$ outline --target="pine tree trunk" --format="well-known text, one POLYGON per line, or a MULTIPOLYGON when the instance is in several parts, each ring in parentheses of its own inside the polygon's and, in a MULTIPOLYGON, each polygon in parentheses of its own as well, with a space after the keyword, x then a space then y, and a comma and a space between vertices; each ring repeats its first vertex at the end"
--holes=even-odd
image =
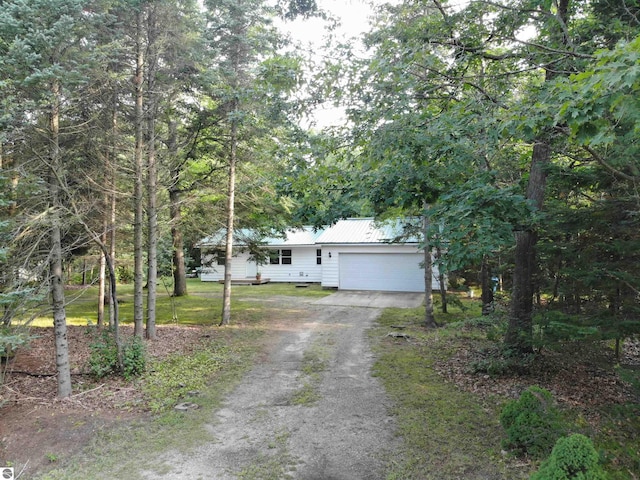
POLYGON ((429 219, 427 209, 426 203, 424 206, 423 223, 424 257, 424 263, 425 303, 425 315, 424 319, 426 328, 436 328, 437 326, 435 319, 433 304, 433 262, 432 258, 428 232, 429 226, 429 219))
POLYGON ((222 316, 220 326, 225 326, 230 323, 231 313, 231 267, 233 248, 234 210, 235 204, 235 175, 237 156, 237 124, 235 119, 232 119, 231 124, 229 169, 228 188, 227 211, 227 228, 225 250, 225 260, 224 279, 222 316))
POLYGON ((57 374, 57 387, 58 397, 63 398, 69 397, 72 393, 67 332, 63 272, 62 244, 59 189, 59 179, 55 176, 60 176, 62 169, 59 142, 59 122, 60 88, 58 83, 54 82, 52 88, 53 102, 49 120, 50 138, 49 169, 49 193, 50 199, 49 212, 51 225, 50 238, 49 277, 53 315, 57 374))
POLYGON ((171 230, 173 249, 173 274, 174 280, 173 297, 185 296, 188 294, 187 288, 184 249, 184 242, 181 227, 180 193, 176 190, 170 190, 170 204, 171 230))
POLYGON ((157 173, 155 135, 155 124, 158 107, 158 100, 155 88, 155 78, 157 67, 158 57, 156 41, 157 28, 155 10, 155 6, 150 5, 147 20, 148 49, 147 88, 148 101, 147 126, 147 216, 148 223, 147 228, 147 306, 146 339, 156 339, 156 307, 158 270, 157 259, 158 231, 157 194, 157 173))
POLYGON ((171 233, 172 237, 173 253, 173 272, 174 282, 173 295, 176 297, 188 295, 187 289, 185 259, 184 256, 184 244, 182 232, 181 203, 181 196, 179 184, 180 178, 180 171, 177 160, 177 123, 172 119, 169 123, 169 129, 168 148, 170 157, 175 161, 175 167, 172 171, 172 181, 169 189, 171 233))
POLYGON ((134 334, 139 337, 143 336, 144 309, 143 304, 143 196, 143 126, 144 119, 143 104, 144 47, 143 42, 143 20, 142 5, 139 5, 136 14, 136 65, 134 81, 135 87, 135 121, 134 184, 134 334))
MULTIPOLYGON (((98 327, 102 327, 104 324, 106 292, 106 260, 103 255, 100 256, 99 273, 98 307, 97 316, 97 323, 98 327)), ((106 233, 102 233, 102 242, 106 241, 106 233)), ((106 220, 103 225, 106 227, 106 220)))
MULTIPOLYGON (((446 280, 444 272, 440 269, 438 273, 440 295, 442 307, 441 308, 442 313, 448 313, 448 300, 447 295, 446 280)), ((440 247, 437 247, 436 250, 438 259, 442 258, 442 251, 440 247)))
MULTIPOLYGON (((116 248, 116 194, 114 190, 111 194, 110 211, 110 221, 108 239, 109 256, 111 262, 115 262, 116 248)), ((115 266, 112 265, 113 272, 109 274, 114 276, 113 277, 109 284, 109 293, 108 297, 109 305, 109 326, 114 327, 117 320, 117 304, 114 303, 115 296, 115 292, 111 292, 112 286, 116 283, 115 272, 115 266)), ((114 179, 113 188, 115 188, 115 171, 114 174, 114 179)))

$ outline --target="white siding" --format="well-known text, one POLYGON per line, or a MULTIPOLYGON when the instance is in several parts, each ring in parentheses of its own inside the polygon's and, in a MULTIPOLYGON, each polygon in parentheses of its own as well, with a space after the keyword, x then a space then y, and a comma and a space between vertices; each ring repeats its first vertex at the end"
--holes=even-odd
MULTIPOLYGON (((264 278, 268 278, 273 282, 319 283, 322 279, 322 265, 317 265, 316 258, 316 251, 320 247, 312 246, 301 247, 285 246, 283 248, 292 250, 291 264, 261 265, 258 268, 264 278)), ((254 278, 256 271, 256 266, 254 262, 248 262, 249 254, 245 252, 234 257, 232 263, 232 278, 254 278)), ((218 281, 224 279, 224 266, 213 265, 209 267, 203 267, 201 275, 201 281, 218 281)), ((210 255, 203 255, 203 266, 210 257, 210 255)))
POLYGON ((337 288, 339 285, 339 248, 331 246, 323 246, 322 251, 322 277, 321 286, 329 288, 337 288))
POLYGON ((320 247, 312 246, 298 247, 284 246, 283 249, 289 249, 292 251, 291 264, 261 265, 259 268, 262 274, 263 278, 268 278, 273 282, 286 282, 317 283, 322 281, 322 269, 323 265, 317 265, 316 258, 316 251, 320 247))
MULTIPOLYGON (((224 265, 217 265, 215 260, 215 258, 210 266, 204 266, 208 265, 213 255, 212 253, 203 254, 202 263, 203 266, 200 278, 202 282, 211 281, 218 281, 224 279, 224 265)), ((248 275, 248 260, 249 254, 245 252, 237 254, 233 257, 231 265, 231 274, 232 278, 246 278, 248 275)), ((252 268, 255 270, 255 263, 252 268)))

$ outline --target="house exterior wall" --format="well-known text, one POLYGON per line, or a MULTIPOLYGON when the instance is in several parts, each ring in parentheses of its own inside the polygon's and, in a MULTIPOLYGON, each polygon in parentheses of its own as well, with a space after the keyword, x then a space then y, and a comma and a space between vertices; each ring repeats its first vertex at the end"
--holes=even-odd
MULTIPOLYGON (((291 264, 271 264, 261 265, 257 267, 263 278, 268 278, 272 282, 320 283, 322 279, 322 265, 318 265, 316 252, 319 246, 293 246, 285 245, 281 247, 272 247, 268 250, 291 249, 291 264)), ((249 253, 243 252, 234 256, 231 267, 232 278, 242 279, 255 277, 256 267, 255 262, 249 262, 249 253)), ((215 259, 212 267, 203 267, 201 275, 201 281, 218 281, 224 279, 224 266, 215 265, 215 259)), ((203 265, 207 264, 213 257, 212 253, 203 254, 203 265)))
MULTIPOLYGON (((259 268, 263 277, 269 278, 273 282, 288 282, 311 283, 320 283, 322 276, 322 269, 323 265, 318 265, 316 259, 316 251, 320 247, 312 246, 283 246, 282 249, 289 249, 292 251, 291 260, 291 264, 281 264, 274 265, 270 264, 262 265, 259 268)), ((270 247, 269 250, 277 250, 280 248, 270 247)))
MULTIPOLYGON (((215 258, 215 254, 210 251, 202 253, 202 265, 203 265, 200 277, 201 281, 205 282, 210 281, 218 281, 224 279, 224 265, 217 265, 215 258)), ((249 256, 248 252, 242 252, 234 255, 231 265, 231 274, 232 278, 247 278, 249 273, 248 271, 251 267, 248 260, 249 256)), ((253 269, 255 272, 255 264, 253 264, 253 269)))

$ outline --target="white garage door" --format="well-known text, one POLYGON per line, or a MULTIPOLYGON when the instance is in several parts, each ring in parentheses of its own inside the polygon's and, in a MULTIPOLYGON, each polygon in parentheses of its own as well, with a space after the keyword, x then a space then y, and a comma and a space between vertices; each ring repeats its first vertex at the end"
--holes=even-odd
POLYGON ((370 290, 391 291, 424 292, 424 269, 419 267, 423 256, 419 253, 415 254, 387 253, 383 254, 341 253, 339 259, 340 277, 339 288, 349 290, 370 290))

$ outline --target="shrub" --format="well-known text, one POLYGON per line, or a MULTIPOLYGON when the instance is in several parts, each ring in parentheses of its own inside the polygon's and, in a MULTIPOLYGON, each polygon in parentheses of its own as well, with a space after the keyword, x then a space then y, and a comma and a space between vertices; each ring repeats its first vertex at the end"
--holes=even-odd
MULTIPOLYGON (((529 372, 535 360, 535 354, 521 355, 512 353, 507 350, 498 348, 489 348, 479 352, 481 358, 472 362, 469 369, 473 373, 486 373, 492 376, 499 376, 511 374, 525 374, 529 372)), ((490 326, 486 336, 491 340, 496 340, 496 338, 490 338, 490 333, 492 328, 497 328, 490 326)))
POLYGON ((100 378, 113 374, 122 373, 126 380, 130 380, 133 376, 137 376, 144 372, 146 365, 146 354, 144 342, 140 337, 133 337, 124 344, 122 350, 122 361, 123 365, 121 371, 118 359, 118 352, 113 333, 113 329, 102 329, 90 345, 89 370, 95 377, 100 378))
POLYGON ((129 380, 135 376, 138 376, 144 372, 146 367, 146 354, 145 343, 140 337, 134 336, 124 345, 123 352, 123 375, 126 380, 129 380))
POLYGON ((538 472, 532 475, 531 480, 606 480, 606 475, 599 464, 599 456, 590 439, 581 434, 574 434, 567 437, 560 438, 555 445, 549 458, 543 462, 538 472))
POLYGON ((113 336, 113 332, 111 328, 99 330, 94 336, 94 340, 89 344, 90 351, 89 362, 89 367, 91 374, 97 378, 101 378, 119 371, 119 367, 117 347, 113 336))
POLYGON ((507 438, 503 443, 503 447, 513 449, 522 454, 527 454, 536 458, 541 458, 548 455, 557 439, 563 434, 565 430, 559 410, 554 405, 551 393, 537 386, 532 386, 522 393, 519 399, 509 402, 504 406, 500 416, 500 421, 507 434, 507 438))

